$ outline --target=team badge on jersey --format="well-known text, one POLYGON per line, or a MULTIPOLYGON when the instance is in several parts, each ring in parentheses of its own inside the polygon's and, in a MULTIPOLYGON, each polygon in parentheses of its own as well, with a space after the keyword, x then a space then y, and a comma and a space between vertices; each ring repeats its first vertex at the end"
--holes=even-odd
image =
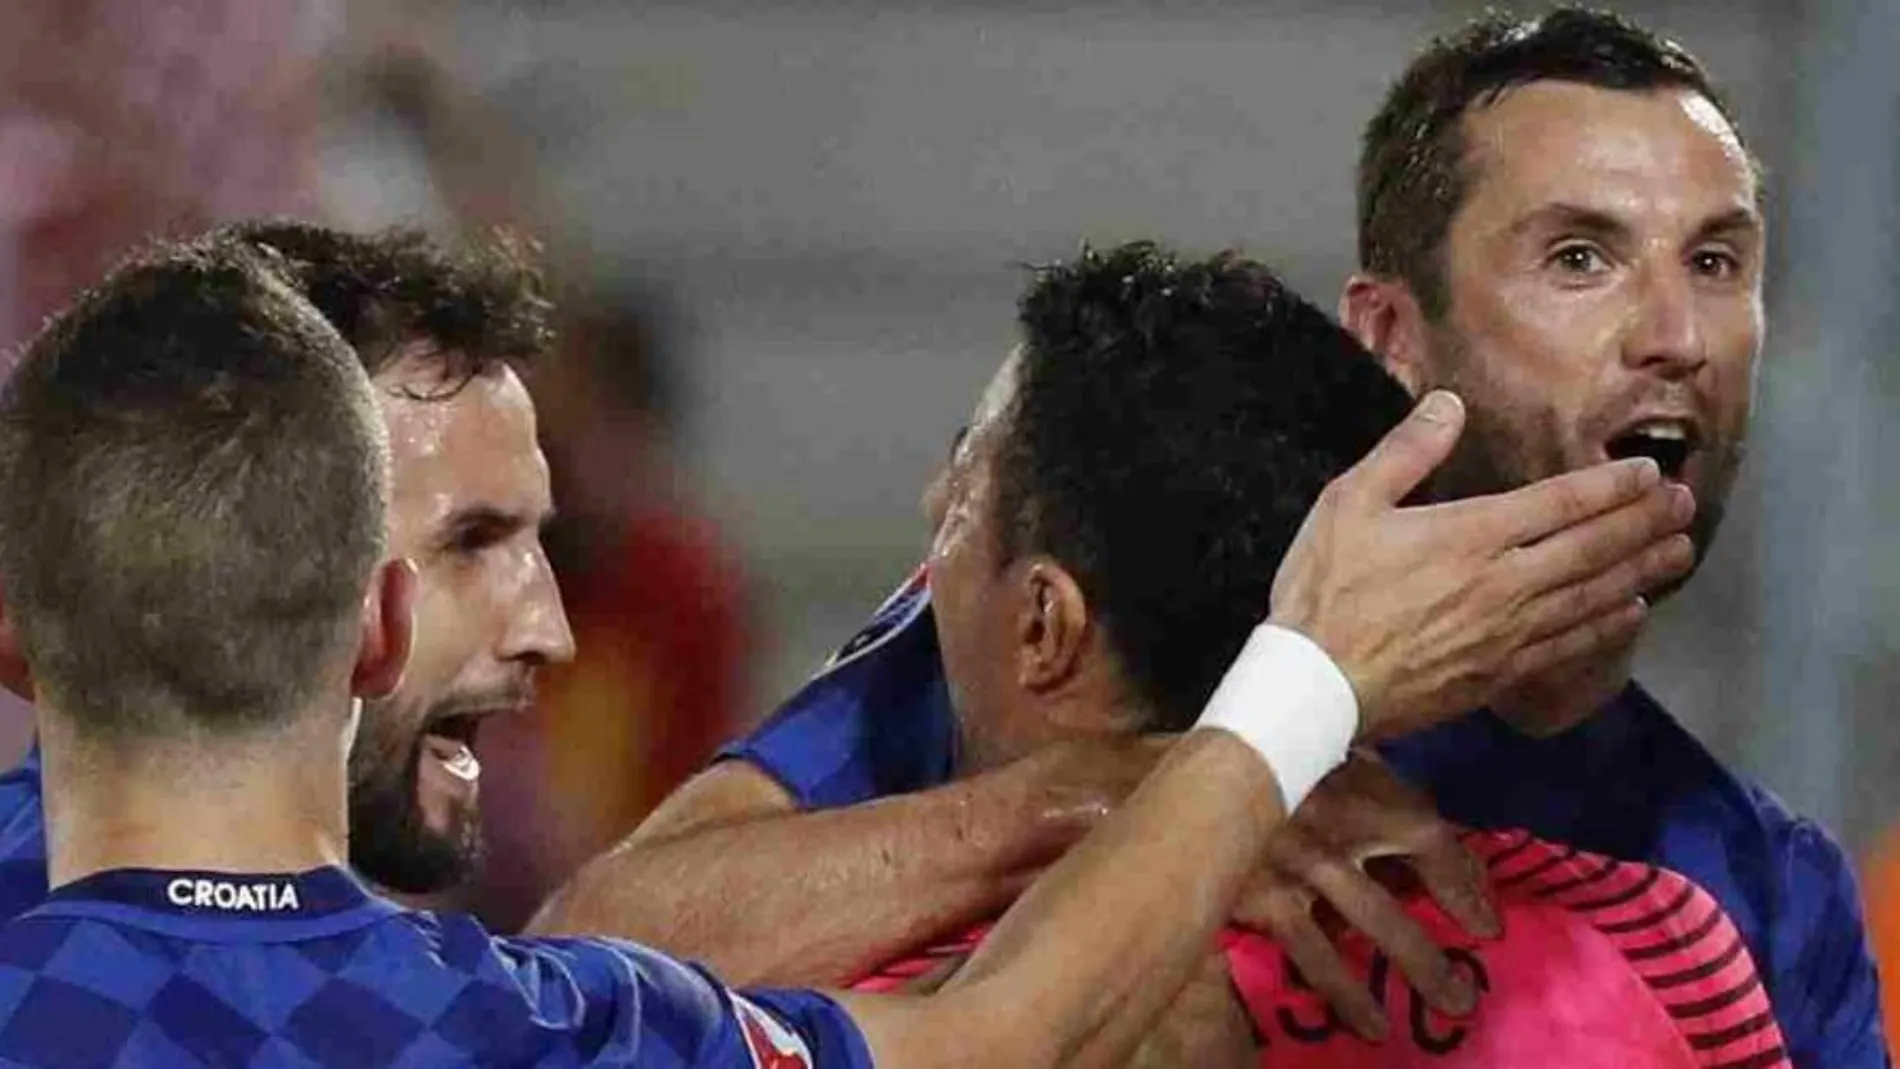
POLYGON ((840 647, 825 663, 819 675, 833 671, 869 653, 917 621, 930 604, 927 569, 920 565, 879 607, 865 626, 840 647))
POLYGON ((783 1026, 770 1014, 740 996, 732 995, 731 1000, 756 1069, 811 1069, 813 1062, 809 1051, 798 1035, 783 1026))

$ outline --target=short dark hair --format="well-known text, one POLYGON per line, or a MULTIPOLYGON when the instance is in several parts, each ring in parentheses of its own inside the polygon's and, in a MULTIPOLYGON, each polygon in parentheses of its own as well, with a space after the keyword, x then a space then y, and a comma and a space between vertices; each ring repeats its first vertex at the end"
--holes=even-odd
POLYGON ((286 260, 286 269, 305 296, 355 349, 366 371, 374 377, 399 359, 411 343, 426 343, 426 352, 440 361, 443 394, 452 394, 470 379, 506 365, 524 373, 551 347, 553 310, 533 246, 502 231, 452 249, 437 244, 420 230, 400 227, 369 234, 356 234, 295 220, 275 219, 234 224, 215 233, 214 238, 271 249, 286 260))
POLYGON ((366 376, 340 335, 260 257, 238 248, 201 242, 158 246, 122 264, 56 318, 32 341, 0 394, 0 587, 40 691, 80 730, 97 736, 163 733, 189 728, 232 731, 269 724, 314 698, 324 672, 348 653, 368 579, 384 548, 388 449, 366 376))
POLYGON ((1514 88, 1538 81, 1561 81, 1620 91, 1686 89, 1707 98, 1740 135, 1739 128, 1700 62, 1681 46, 1613 14, 1565 6, 1531 21, 1489 14, 1454 35, 1435 39, 1391 87, 1381 107, 1364 130, 1357 179, 1358 256, 1364 270, 1407 282, 1430 317, 1440 317, 1450 304, 1443 259, 1445 239, 1471 184, 1461 120, 1475 107, 1490 104, 1514 88))
POLYGON ((1261 264, 1231 253, 1187 263, 1156 245, 1137 242, 1039 270, 1019 306, 1023 335, 1016 390, 997 456, 997 515, 1005 559, 1046 552, 1074 575, 1155 730, 1175 730, 1191 723, 1254 626, 1266 615, 1273 576, 1291 540, 1324 486, 1362 456, 1410 409, 1409 395, 1351 337, 1261 264))

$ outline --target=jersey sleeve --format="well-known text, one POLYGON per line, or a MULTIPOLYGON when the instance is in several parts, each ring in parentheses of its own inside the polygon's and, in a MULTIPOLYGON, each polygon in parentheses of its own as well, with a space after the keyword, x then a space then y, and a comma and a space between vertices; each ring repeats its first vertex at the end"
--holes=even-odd
POLYGON ((1849 860, 1831 836, 1810 820, 1792 821, 1780 843, 1779 882, 1784 906, 1769 935, 1773 960, 1772 990, 1797 1069, 1881 1069, 1892 1064, 1881 1025, 1879 980, 1868 942, 1858 885, 1849 860))
POLYGON ((934 787, 948 781, 954 764, 956 736, 926 584, 921 569, 875 613, 869 623, 834 655, 823 670, 748 735, 720 749, 718 760, 746 760, 782 785, 802 809, 831 808, 934 787))
POLYGON ((536 1028, 516 1041, 518 1055, 553 1033, 567 1037, 575 1065, 639 1066, 643 1069, 719 1069, 750 1066, 756 1069, 874 1069, 867 1046, 854 1022, 836 1002, 816 992, 787 990, 740 993, 727 988, 709 973, 637 944, 607 939, 502 939, 502 953, 518 989, 529 998, 536 1028))

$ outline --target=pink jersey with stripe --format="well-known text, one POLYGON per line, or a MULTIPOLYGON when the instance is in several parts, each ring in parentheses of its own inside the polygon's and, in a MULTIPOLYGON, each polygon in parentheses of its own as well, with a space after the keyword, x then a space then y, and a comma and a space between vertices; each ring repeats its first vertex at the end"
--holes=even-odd
MULTIPOLYGON (((1365 938, 1349 931, 1340 937, 1341 951, 1382 1001, 1392 1024, 1391 1037, 1380 1045, 1351 1036, 1272 942, 1251 932, 1229 931, 1221 935, 1236 989, 1263 1044, 1261 1064, 1276 1069, 1360 1069, 1364 1067, 1534 1067, 1538 1069, 1770 1069, 1790 1064, 1758 972, 1734 925, 1710 895, 1677 873, 1640 863, 1623 862, 1544 842, 1521 832, 1472 832, 1465 840, 1491 873, 1506 932, 1500 940, 1482 942, 1465 934, 1422 893, 1404 894, 1406 907, 1477 984, 1480 1003, 1470 1018, 1450 1018, 1431 1010, 1365 938)), ((855 986, 863 990, 889 990, 974 947, 987 925, 951 942, 887 967, 855 986)))

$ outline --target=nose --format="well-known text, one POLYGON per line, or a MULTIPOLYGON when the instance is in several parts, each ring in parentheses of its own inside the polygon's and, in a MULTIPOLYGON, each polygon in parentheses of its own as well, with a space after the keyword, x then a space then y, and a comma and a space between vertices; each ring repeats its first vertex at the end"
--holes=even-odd
POLYGON ((1624 338, 1623 361, 1627 367, 1673 380, 1691 378, 1708 363, 1707 344, 1697 292, 1687 270, 1680 265, 1655 266, 1644 271, 1638 281, 1641 291, 1624 338))
POLYGON ((525 662, 533 666, 571 661, 575 654, 575 642, 558 584, 544 551, 536 544, 530 573, 519 589, 499 654, 504 661, 525 662))

